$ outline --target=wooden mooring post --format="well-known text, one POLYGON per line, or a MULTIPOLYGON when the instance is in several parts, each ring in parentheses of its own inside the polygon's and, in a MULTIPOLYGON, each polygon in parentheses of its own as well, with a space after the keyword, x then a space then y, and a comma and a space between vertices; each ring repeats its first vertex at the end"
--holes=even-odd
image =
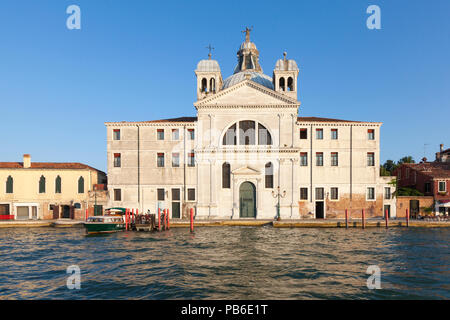
POLYGON ((388 229, 389 221, 388 211, 386 208, 385 213, 385 219, 386 229, 388 229))
POLYGON ((167 229, 170 230, 170 213, 168 208, 167 211, 167 229))
POLYGON ((409 227, 409 211, 410 210, 406 209, 406 226, 409 227))
POLYGON ((346 229, 348 229, 348 211, 349 210, 345 209, 345 217, 346 229))
POLYGON ((362 229, 365 229, 365 209, 362 209, 362 229))
POLYGON ((158 231, 161 231, 161 210, 162 209, 158 208, 158 231))

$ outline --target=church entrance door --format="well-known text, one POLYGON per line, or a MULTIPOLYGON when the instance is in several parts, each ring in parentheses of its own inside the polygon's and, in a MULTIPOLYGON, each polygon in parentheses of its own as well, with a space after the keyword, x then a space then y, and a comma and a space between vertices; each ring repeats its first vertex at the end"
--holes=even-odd
POLYGON ((240 218, 256 218, 256 189, 253 183, 247 181, 241 184, 239 192, 240 198, 240 218))

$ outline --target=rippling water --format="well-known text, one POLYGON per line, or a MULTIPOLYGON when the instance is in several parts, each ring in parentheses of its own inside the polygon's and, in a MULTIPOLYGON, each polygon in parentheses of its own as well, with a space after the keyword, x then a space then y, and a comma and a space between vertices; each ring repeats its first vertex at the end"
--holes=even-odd
POLYGON ((108 235, 86 236, 83 229, 57 229, 53 228, 19 229, 0 229, 0 299, 414 299, 418 298, 435 299, 450 299, 450 280, 449 229, 334 229, 275 229, 271 227, 205 227, 196 229, 195 235, 191 235, 187 229, 173 229, 167 232, 153 233, 122 232, 108 235), (366 270, 369 265, 378 265, 381 269, 381 290, 368 290, 366 284, 367 277, 366 270), (81 290, 69 290, 66 286, 67 277, 66 268, 71 265, 78 265, 81 270, 81 290))

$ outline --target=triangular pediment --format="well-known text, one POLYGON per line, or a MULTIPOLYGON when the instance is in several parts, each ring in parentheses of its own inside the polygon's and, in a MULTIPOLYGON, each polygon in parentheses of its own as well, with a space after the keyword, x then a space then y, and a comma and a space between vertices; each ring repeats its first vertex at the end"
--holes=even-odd
POLYGON ((293 106, 301 104, 297 100, 263 86, 250 80, 245 80, 235 85, 199 101, 194 104, 196 107, 209 106, 271 106, 269 105, 278 106, 282 105, 293 106))
POLYGON ((259 175, 260 173, 261 172, 257 170, 247 166, 243 167, 241 167, 232 171, 233 174, 236 175, 259 175))

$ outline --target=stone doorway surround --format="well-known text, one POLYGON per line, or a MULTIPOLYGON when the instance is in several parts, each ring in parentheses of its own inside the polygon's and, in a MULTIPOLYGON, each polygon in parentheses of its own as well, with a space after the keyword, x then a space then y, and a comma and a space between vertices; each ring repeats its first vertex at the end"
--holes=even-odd
POLYGON ((240 211, 239 192, 241 184, 245 182, 252 182, 256 189, 255 195, 256 197, 256 213, 254 218, 246 218, 254 220, 258 218, 258 213, 261 208, 261 198, 260 194, 262 178, 261 177, 261 172, 248 166, 244 166, 230 172, 232 176, 233 200, 233 206, 232 215, 231 219, 240 219, 240 211))

